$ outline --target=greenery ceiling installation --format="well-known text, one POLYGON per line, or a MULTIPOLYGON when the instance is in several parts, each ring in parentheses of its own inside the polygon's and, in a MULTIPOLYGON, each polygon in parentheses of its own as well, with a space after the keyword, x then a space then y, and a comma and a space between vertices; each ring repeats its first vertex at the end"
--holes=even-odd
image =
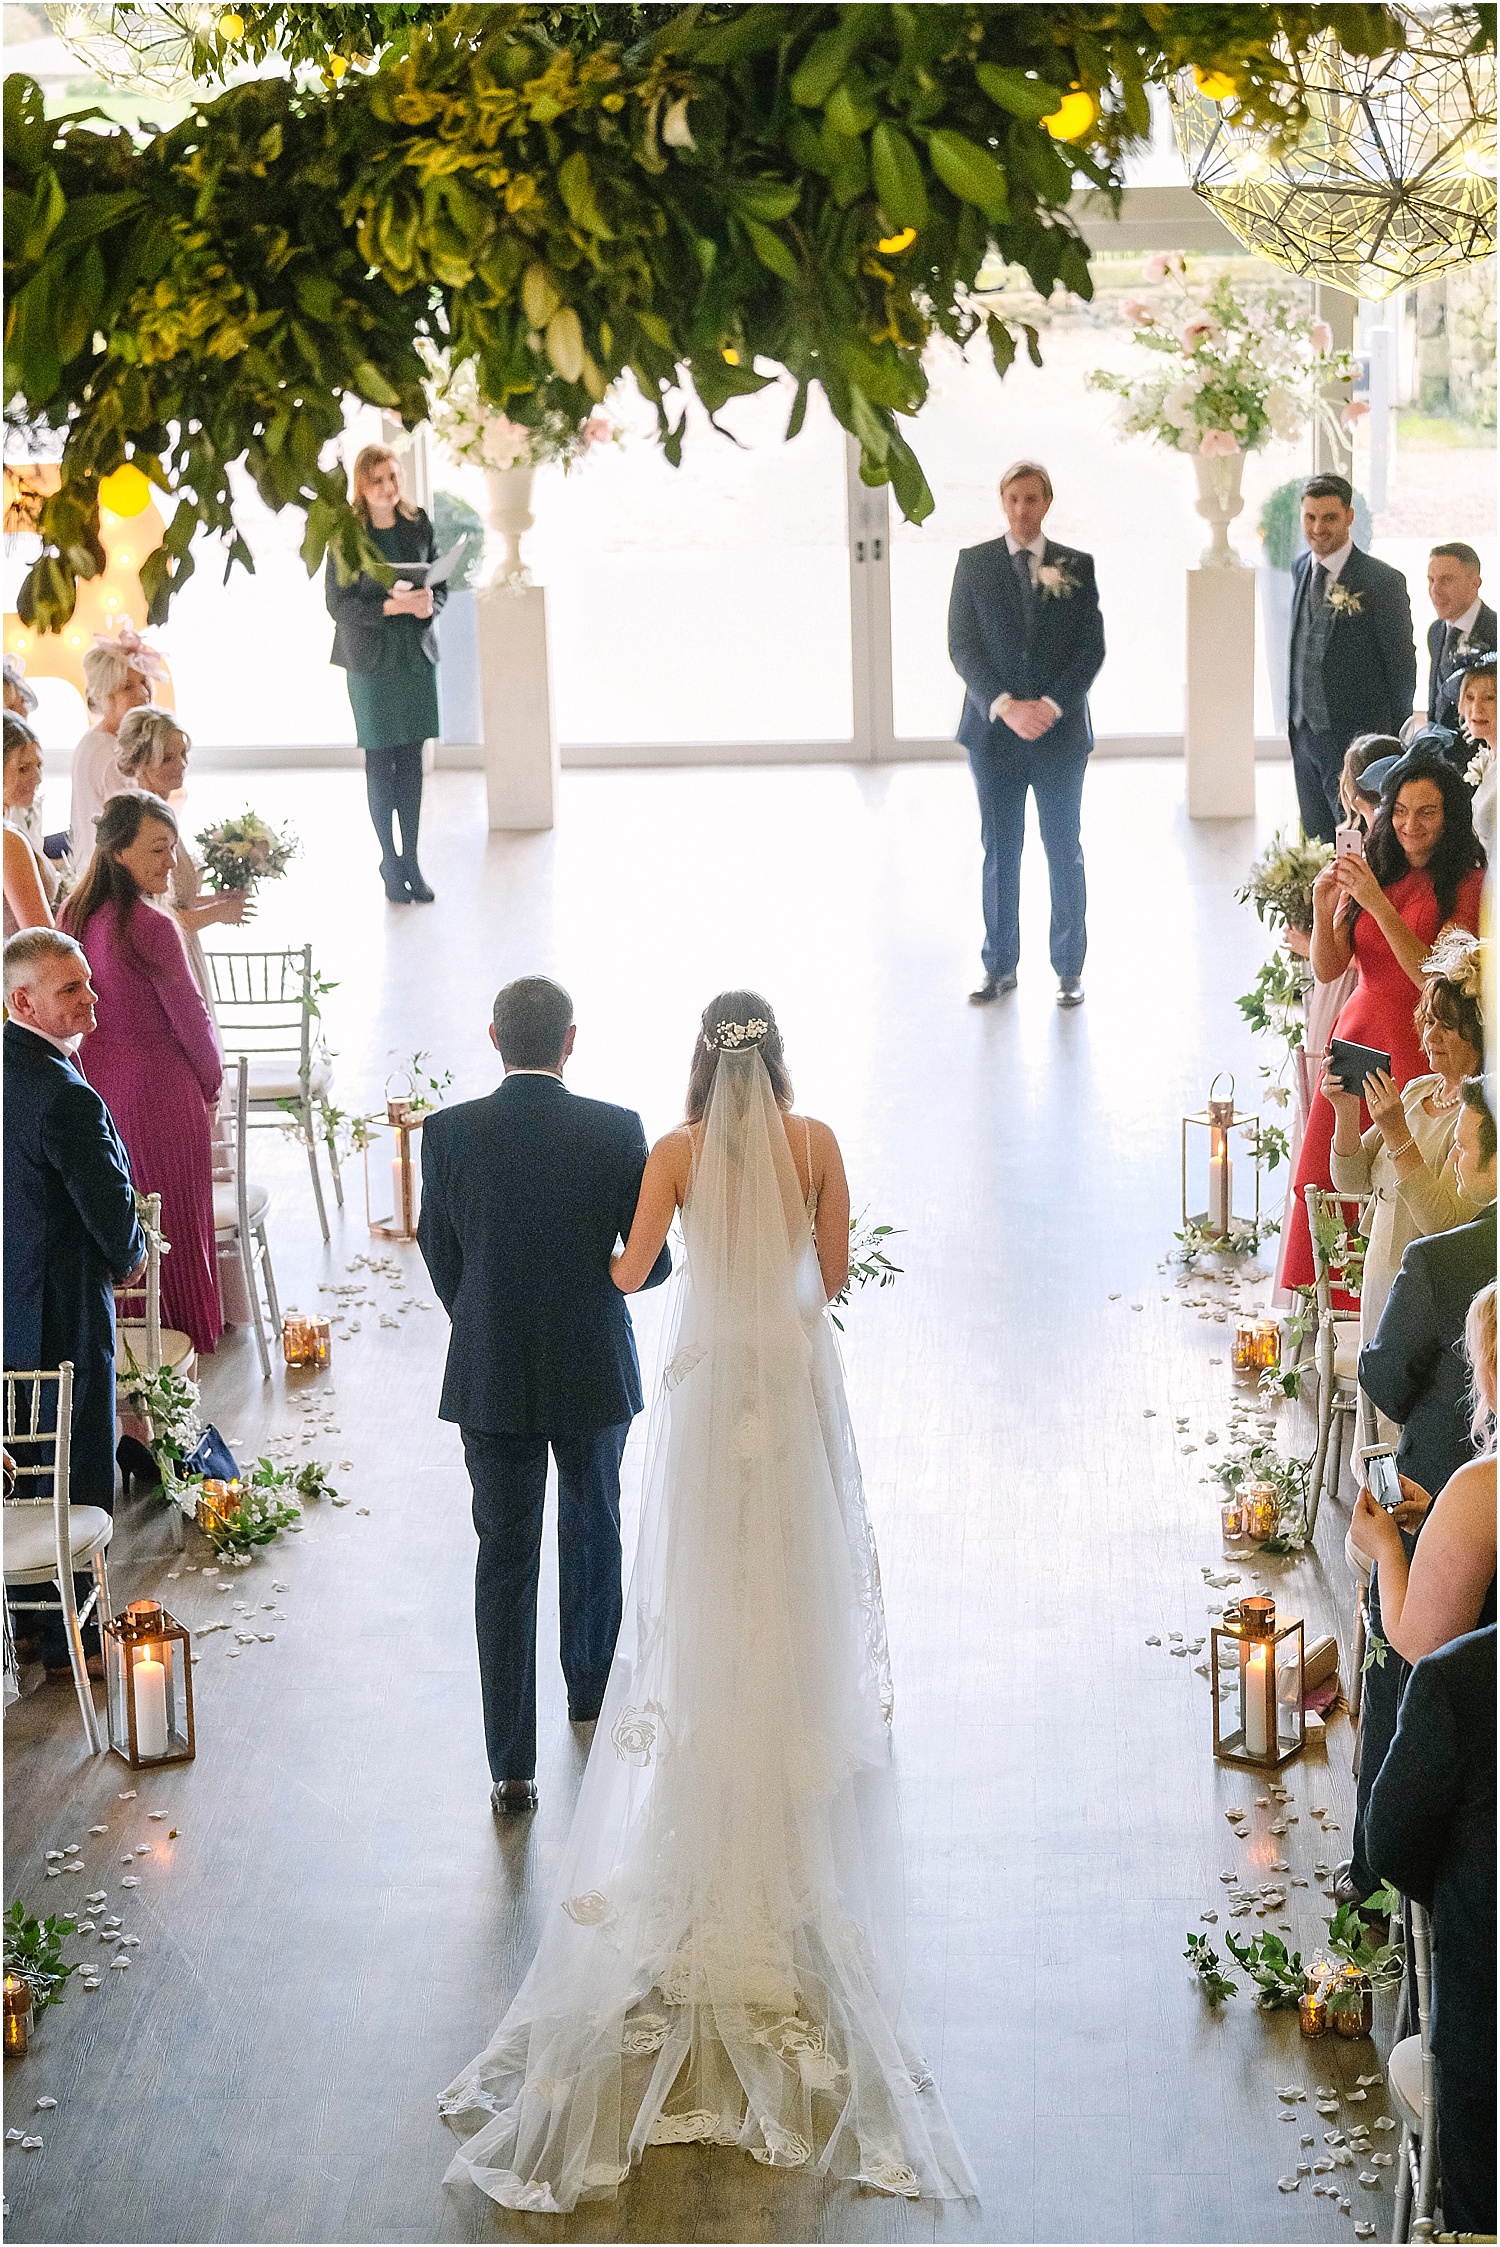
POLYGON ((43 549, 19 596, 28 623, 57 630, 72 612, 75 580, 100 570, 99 481, 130 458, 176 502, 164 540, 141 574, 156 620, 191 569, 197 533, 220 533, 231 563, 252 561, 234 522, 228 465, 242 459, 267 505, 304 507, 309 569, 331 549, 344 569, 372 557, 330 449, 350 394, 418 423, 425 411, 420 338, 473 358, 492 401, 522 422, 559 408, 582 418, 627 369, 657 406, 666 453, 679 457, 689 385, 711 412, 786 368, 798 386, 787 434, 799 428, 813 381, 862 447, 862 472, 920 520, 932 499, 901 423, 923 404, 922 347, 936 330, 963 342, 983 324, 1002 372, 1024 340, 968 294, 991 244, 1047 295, 1057 281, 1088 294, 1087 253, 1066 213, 1075 186, 1117 186, 1123 149, 1148 131, 1147 86, 1191 67, 1240 118, 1270 136, 1298 120, 1298 93, 1286 61, 1332 27, 1351 53, 1381 53, 1403 38, 1394 14, 1380 6, 763 5, 686 7, 257 7, 244 0, 195 40, 194 68, 222 71, 230 52, 312 65, 205 96, 182 124, 135 139, 94 116, 49 120, 30 80, 5 81, 6 402, 11 445, 63 443, 60 487, 40 507, 43 549))
POLYGON ((1494 52, 1475 51, 1471 28, 1440 11, 1396 2, 1406 44, 1380 56, 1346 54, 1331 34, 1289 62, 1303 95, 1307 118, 1296 136, 1278 149, 1232 122, 1188 77, 1172 90, 1178 137, 1194 186, 1242 242, 1280 265, 1375 301, 1457 264, 1478 261, 1494 252, 1496 234, 1496 94, 1494 52))

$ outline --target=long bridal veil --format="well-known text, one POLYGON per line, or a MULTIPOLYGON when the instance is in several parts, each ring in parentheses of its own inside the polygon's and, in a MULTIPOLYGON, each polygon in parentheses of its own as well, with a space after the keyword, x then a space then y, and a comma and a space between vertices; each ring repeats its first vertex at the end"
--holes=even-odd
POLYGON ((911 2043, 900 2000, 901 1861, 888 1730, 890 1686, 877 1562, 808 1219, 765 1065, 754 1047, 720 1056, 683 1223, 687 1261, 650 1430, 639 1543, 620 1641, 558 1881, 532 1965, 491 2043, 442 2095, 441 2111, 465 2141, 449 2168, 507 2207, 553 2213, 614 2193, 647 2145, 702 2141, 739 2147, 773 2167, 808 2165, 897 2194, 968 2198, 977 2190, 931 2077, 911 2043))

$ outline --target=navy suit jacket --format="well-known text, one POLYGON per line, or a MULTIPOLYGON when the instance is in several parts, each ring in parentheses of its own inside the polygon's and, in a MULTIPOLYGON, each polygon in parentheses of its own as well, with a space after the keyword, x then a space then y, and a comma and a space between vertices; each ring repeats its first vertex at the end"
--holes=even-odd
MULTIPOLYGON (((1408 589, 1403 574, 1355 546, 1336 581, 1350 594, 1360 596, 1359 613, 1335 615, 1324 655, 1322 680, 1332 736, 1343 750, 1357 736, 1370 732, 1396 736, 1414 713, 1417 667, 1408 589)), ((1313 557, 1305 548, 1294 561, 1291 640, 1295 641, 1308 588, 1313 557)))
POLYGON ((65 1358, 74 1362, 73 1501, 110 1507, 113 1495, 115 1319, 113 1289, 146 1255, 126 1151, 102 1098, 55 1046, 13 1021, 5 1022, 3 1039, 5 1251, 4 1262, 4 1365, 13 1369, 56 1369, 65 1358))
POLYGON ((1366 1811, 1366 1847, 1371 1868, 1431 1911, 1437 1967, 1433 2049, 1473 2095, 1493 2094, 1495 2062, 1496 1892, 1496 1630, 1493 1624, 1452 1641, 1413 1666, 1403 1698, 1397 1730, 1374 1783, 1366 1811))
MULTIPOLYGON (((1456 698, 1442 691, 1446 682, 1439 676, 1439 664, 1447 627, 1441 619, 1434 619, 1428 630, 1429 676, 1427 714, 1430 721, 1442 725, 1460 735, 1453 755, 1462 770, 1474 752, 1460 732, 1456 698)), ((1469 651, 1474 652, 1497 646, 1496 611, 1482 601, 1474 626, 1469 635, 1469 651)))
POLYGON ((960 551, 951 593, 948 626, 950 658, 967 688, 957 738, 970 753, 1002 749, 1017 742, 1001 720, 988 716, 995 697, 1007 692, 1024 701, 1049 695, 1062 714, 1033 747, 1039 753, 1086 756, 1094 745, 1086 696, 1105 658, 1105 643, 1092 556, 1047 540, 1042 566, 1059 566, 1075 589, 1062 598, 1035 591, 1031 640, 1026 637, 1023 595, 1004 536, 960 551))
MULTIPOLYGON (((485 1098, 447 1108, 427 1119, 422 1134, 422 1206, 418 1238, 433 1284, 453 1324, 438 1416, 479 1431, 548 1437, 580 1434, 624 1424, 643 1406, 638 1363, 628 1307, 610 1277, 610 1255, 630 1233, 647 1152, 641 1118, 628 1109, 571 1094, 555 1076, 516 1073, 485 1098)), ((645 1285, 660 1285, 672 1268, 665 1246, 645 1285)))
POLYGON ((1407 1248, 1374 1337, 1360 1352, 1359 1384, 1375 1405, 1403 1428, 1397 1457, 1400 1469, 1435 1497, 1454 1473, 1475 1456, 1470 1432, 1469 1375, 1463 1352, 1464 1325, 1473 1298, 1496 1274, 1496 1210, 1493 1204, 1469 1224, 1413 1241, 1407 1248))

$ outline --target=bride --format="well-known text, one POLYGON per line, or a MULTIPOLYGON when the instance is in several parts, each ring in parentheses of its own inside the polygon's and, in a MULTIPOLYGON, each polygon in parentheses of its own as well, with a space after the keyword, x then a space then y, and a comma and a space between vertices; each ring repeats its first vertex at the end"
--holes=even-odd
POLYGON ((641 1286, 680 1207, 687 1260, 648 1438, 639 1543, 617 1651, 554 1895, 532 1965, 490 2044, 443 2094, 440 2110, 465 2141, 449 2168, 507 2207, 551 2214, 615 2193, 647 2146, 706 2141, 908 2197, 975 2197, 977 2188, 932 2079, 912 2044, 900 1997, 901 1860, 890 1746, 891 1689, 878 1567, 826 1302, 847 1280, 849 1199, 839 1148, 828 1126, 796 1116, 775 1016, 755 992, 725 992, 705 1010, 691 1068, 686 1123, 651 1150, 629 1240, 612 1267, 622 1292, 641 1286))

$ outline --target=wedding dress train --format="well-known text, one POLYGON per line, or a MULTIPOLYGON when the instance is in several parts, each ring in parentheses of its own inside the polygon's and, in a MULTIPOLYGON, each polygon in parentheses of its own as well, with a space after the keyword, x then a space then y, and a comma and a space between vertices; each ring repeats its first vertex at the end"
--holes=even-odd
POLYGON ((620 1640, 559 1876, 533 1963, 490 2044, 442 2095, 440 2111, 465 2141, 449 2168, 507 2207, 550 2214, 614 2193, 648 2145, 703 2141, 742 2148, 770 2167, 805 2166, 904 2196, 974 2197, 977 2189, 931 2076, 911 2044, 900 2000, 901 1861, 890 1747, 890 1681, 877 1562, 810 1226, 765 1066, 755 1048, 720 1056, 683 1222, 687 1261, 649 1436, 639 1544, 620 1640))

